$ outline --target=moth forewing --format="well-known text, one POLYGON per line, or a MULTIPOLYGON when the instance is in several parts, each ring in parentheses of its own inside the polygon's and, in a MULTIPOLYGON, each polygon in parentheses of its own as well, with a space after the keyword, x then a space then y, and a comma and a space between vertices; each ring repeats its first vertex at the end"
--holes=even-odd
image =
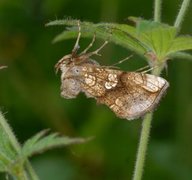
POLYGON ((124 107, 125 113, 123 118, 125 118, 129 120, 137 118, 142 116, 148 112, 154 110, 159 101, 165 92, 169 85, 169 84, 165 79, 153 75, 140 73, 128 72, 123 75, 122 80, 123 84, 125 84, 126 90, 127 95, 124 96, 127 97, 127 103, 124 107))
POLYGON ((162 78, 158 77, 148 74, 137 73, 131 72, 123 72, 121 71, 108 69, 108 72, 109 70, 111 75, 114 70, 114 74, 116 74, 117 79, 117 83, 115 87, 110 86, 112 87, 110 89, 106 88, 105 95, 96 98, 98 102, 102 104, 106 104, 118 117, 130 120, 133 119, 143 116, 146 113, 153 110, 155 108, 162 96, 165 92, 168 86, 168 82, 162 78))

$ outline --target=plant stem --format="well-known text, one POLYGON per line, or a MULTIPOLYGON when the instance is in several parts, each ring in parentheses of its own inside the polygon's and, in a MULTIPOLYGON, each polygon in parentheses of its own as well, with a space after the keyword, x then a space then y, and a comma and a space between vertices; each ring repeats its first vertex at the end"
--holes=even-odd
MULTIPOLYGON (((133 176, 133 180, 141 180, 142 178, 144 166, 146 156, 147 148, 148 143, 150 134, 151 125, 153 113, 152 112, 147 114, 146 114, 144 118, 142 123, 142 127, 139 144, 136 160, 134 172, 133 176)), ((154 9, 154 21, 159 22, 160 22, 161 18, 161 0, 155 0, 154 9)), ((160 75, 161 72, 164 66, 165 65, 162 65, 157 68, 153 69, 152 74, 157 76, 160 75)))
POLYGON ((32 180, 39 180, 39 178, 35 172, 29 161, 27 160, 26 164, 26 168, 29 174, 29 175, 32 180))
POLYGON ((174 25, 176 28, 180 29, 182 23, 185 15, 188 7, 189 7, 190 1, 191 0, 183 0, 183 2, 180 9, 176 19, 174 25))
POLYGON ((0 113, 0 125, 4 131, 5 133, 8 137, 10 142, 14 148, 17 153, 21 152, 20 151, 20 146, 11 129, 9 125, 5 119, 1 111, 0 113))
POLYGON ((141 132, 139 145, 138 149, 136 162, 135 167, 133 178, 133 180, 141 180, 143 172, 143 170, 146 154, 148 141, 149 139, 151 125, 152 117, 152 113, 148 113, 144 118, 142 124, 142 128, 141 132))
MULTIPOLYGON (((19 154, 21 149, 20 145, 17 140, 14 134, 6 120, 3 115, 1 111, 0 112, 0 125, 2 129, 7 136, 14 149, 17 153, 18 154, 19 154)), ((16 175, 16 173, 12 173, 15 174, 15 178, 19 180, 21 179, 22 180, 26 180, 28 179, 27 174, 27 170, 32 180, 38 180, 38 178, 33 169, 27 159, 27 167, 25 171, 24 168, 20 168, 18 173, 18 170, 16 175)))
POLYGON ((161 20, 161 8, 162 0, 155 0, 154 9, 154 21, 156 22, 160 22, 161 20))
POLYGON ((14 171, 14 175, 13 173, 10 175, 14 176, 14 179, 19 180, 28 180, 28 177, 26 171, 22 168, 24 167, 21 167, 17 169, 15 173, 14 171))
MULTIPOLYGON (((152 112, 147 114, 146 114, 143 120, 142 124, 142 128, 140 138, 138 150, 136 160, 134 172, 133 176, 133 180, 141 180, 142 178, 144 166, 145 160, 147 149, 148 141, 149 141, 151 125, 153 113, 152 112)), ((166 64, 163 64, 159 66, 158 67, 153 69, 151 74, 158 76, 160 75, 162 70, 164 69, 165 65, 166 64)))

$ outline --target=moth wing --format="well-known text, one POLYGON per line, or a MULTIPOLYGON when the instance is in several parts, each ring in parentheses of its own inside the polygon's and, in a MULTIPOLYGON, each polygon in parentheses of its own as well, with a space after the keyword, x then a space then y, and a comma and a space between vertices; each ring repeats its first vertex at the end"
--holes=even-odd
POLYGON ((98 66, 86 65, 88 66, 84 67, 84 71, 81 76, 81 86, 82 90, 87 96, 88 97, 93 97, 97 99, 97 97, 106 96, 104 95, 108 92, 107 91, 106 85, 111 86, 109 85, 116 86, 117 84, 117 77, 111 77, 115 81, 110 81, 110 83, 108 82, 109 80, 110 75, 114 75, 121 74, 121 72, 115 70, 103 68, 102 66, 98 66))
POLYGON ((146 113, 153 110, 156 106, 169 85, 167 81, 163 78, 148 74, 136 73, 131 72, 127 73, 123 73, 120 77, 121 84, 117 87, 107 92, 105 96, 99 98, 98 101, 101 103, 105 104, 110 107, 110 108, 118 117, 128 119, 128 120, 135 119, 142 116, 146 113))

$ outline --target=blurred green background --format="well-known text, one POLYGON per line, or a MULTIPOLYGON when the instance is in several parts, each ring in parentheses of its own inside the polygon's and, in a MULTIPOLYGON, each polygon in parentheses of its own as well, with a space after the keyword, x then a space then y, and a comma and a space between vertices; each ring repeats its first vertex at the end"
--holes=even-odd
MULTIPOLYGON (((79 1, 65 0, 0 0, 0 65, 7 65, 8 69, 0 71, 0 108, 4 112, 18 138, 21 143, 39 131, 47 128, 72 137, 86 137, 95 136, 94 140, 90 142, 50 151, 30 159, 36 171, 42 180, 120 180, 131 179, 133 170, 141 126, 141 119, 134 121, 119 120, 106 106, 97 106, 95 100, 86 98, 83 94, 72 100, 67 100, 60 97, 60 76, 55 74, 53 66, 64 55, 70 53, 75 41, 74 39, 52 44, 52 39, 59 33, 63 31, 64 26, 46 28, 44 24, 52 20, 70 17, 93 22, 108 22, 127 23, 126 18, 130 16, 138 16, 148 19, 152 19, 153 13, 153 0, 144 1, 140 0, 83 0, 79 1)), ((181 59, 168 61, 168 73, 162 74, 170 83, 170 87, 157 110, 155 111, 145 169, 144 180, 192 180, 192 62, 181 59)), ((102 52, 102 57, 97 59, 101 64, 110 65, 134 53, 116 45, 110 44, 102 52)), ((173 24, 182 0, 165 0, 163 4, 162 18, 165 23, 173 24)), ((132 59, 119 66, 124 70, 134 70, 146 65, 145 61, 135 54, 132 59)), ((181 34, 192 34, 192 7, 191 5, 183 25, 181 34)), ((82 38, 80 42, 82 50, 90 40, 82 38)), ((98 39, 93 48, 97 48, 102 42, 98 39)), ((5 180, 5 174, 1 174, 0 178, 5 180)))

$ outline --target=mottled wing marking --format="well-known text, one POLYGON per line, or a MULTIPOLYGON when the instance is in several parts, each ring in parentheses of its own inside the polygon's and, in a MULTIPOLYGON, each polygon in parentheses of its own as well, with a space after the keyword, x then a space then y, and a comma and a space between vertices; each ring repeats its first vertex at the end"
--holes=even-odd
POLYGON ((163 84, 165 83, 165 80, 162 78, 152 75, 149 74, 135 73, 132 72, 133 76, 130 77, 130 79, 131 79, 137 84, 138 84, 148 91, 153 92, 155 92, 159 90, 159 89, 162 85, 163 84))
POLYGON ((145 74, 129 72, 130 73, 123 73, 121 77, 121 83, 119 83, 118 87, 106 93, 105 96, 97 98, 98 102, 104 104, 105 104, 110 107, 118 117, 124 118, 128 119, 128 120, 137 118, 144 115, 147 112, 151 111, 155 108, 168 86, 168 83, 162 78, 147 74, 145 74))
POLYGON ((89 97, 98 97, 102 96, 106 94, 106 90, 110 89, 115 88, 118 82, 118 76, 119 70, 117 74, 116 75, 116 71, 108 69, 107 70, 103 68, 101 67, 103 66, 97 67, 92 66, 92 71, 89 71, 89 68, 85 69, 84 76, 85 77, 81 79, 81 85, 82 89, 86 94, 89 97), (86 80, 87 77, 94 77, 94 83, 91 83, 86 80))

